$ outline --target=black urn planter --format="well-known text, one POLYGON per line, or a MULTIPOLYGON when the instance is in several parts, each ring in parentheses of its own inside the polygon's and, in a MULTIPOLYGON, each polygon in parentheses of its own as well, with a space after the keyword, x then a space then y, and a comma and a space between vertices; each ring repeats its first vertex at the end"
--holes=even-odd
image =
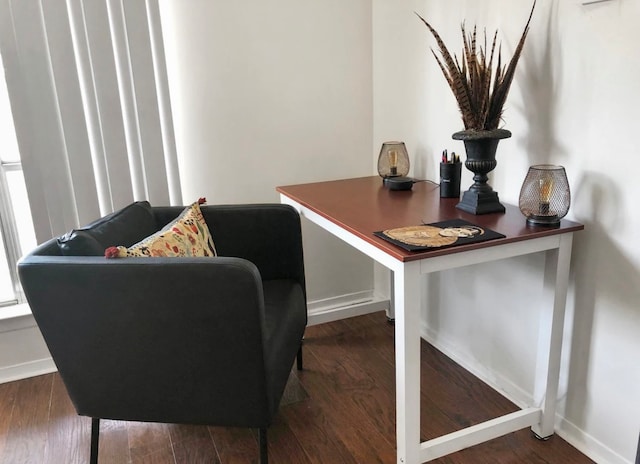
POLYGON ((504 129, 496 129, 483 131, 467 130, 454 133, 452 137, 455 140, 462 140, 465 146, 466 156, 465 167, 474 173, 474 183, 468 190, 464 192, 461 201, 457 204, 457 208, 469 213, 478 215, 497 212, 504 213, 506 208, 500 203, 498 195, 487 182, 488 178, 487 174, 497 166, 496 153, 499 140, 511 137, 511 132, 504 129))

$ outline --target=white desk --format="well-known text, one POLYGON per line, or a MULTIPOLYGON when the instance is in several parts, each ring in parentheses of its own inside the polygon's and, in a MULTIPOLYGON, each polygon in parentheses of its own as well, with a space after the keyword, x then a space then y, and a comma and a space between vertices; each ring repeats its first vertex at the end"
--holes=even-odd
POLYGON ((392 192, 384 188, 379 177, 362 178, 280 187, 281 202, 291 205, 303 216, 364 253, 393 272, 393 302, 395 314, 396 355, 396 422, 397 464, 412 464, 425 462, 530 426, 538 437, 550 437, 554 432, 554 420, 558 386, 564 317, 573 233, 583 229, 583 225, 563 220, 559 228, 529 228, 518 208, 506 204, 506 213, 474 216, 455 209, 457 199, 440 199, 438 190, 433 184, 417 183, 409 192, 392 192), (541 311, 541 336, 538 348, 538 364, 543 366, 544 401, 542 407, 530 407, 420 444, 420 285, 424 274, 537 252, 545 252, 544 288, 549 302, 541 311), (372 235, 373 231, 440 221, 459 218, 504 234, 506 238, 425 252, 408 252, 372 235))

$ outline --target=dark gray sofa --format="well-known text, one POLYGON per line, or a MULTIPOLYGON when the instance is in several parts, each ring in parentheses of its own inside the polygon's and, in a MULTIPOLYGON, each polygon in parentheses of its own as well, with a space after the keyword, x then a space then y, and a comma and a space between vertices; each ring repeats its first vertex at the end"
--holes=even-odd
POLYGON ((18 271, 29 304, 78 414, 93 418, 92 443, 92 462, 96 462, 100 418, 157 422, 252 427, 260 429, 261 462, 267 462, 266 430, 276 412, 295 357, 301 370, 301 343, 307 320, 305 283, 299 214, 285 205, 240 205, 200 207, 217 247, 218 258, 139 258, 107 259, 102 255, 108 246, 129 246, 159 229, 179 215, 184 207, 152 207, 146 202, 137 202, 88 226, 42 244, 18 262, 18 271))

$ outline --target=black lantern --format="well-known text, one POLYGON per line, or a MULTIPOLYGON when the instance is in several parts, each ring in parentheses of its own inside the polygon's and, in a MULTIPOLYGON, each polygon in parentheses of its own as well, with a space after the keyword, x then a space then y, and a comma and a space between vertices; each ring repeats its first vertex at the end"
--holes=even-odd
POLYGON ((570 192, 569 185, 564 167, 553 165, 536 165, 530 167, 521 189, 519 199, 519 208, 526 218, 528 225, 558 227, 562 218, 568 213, 570 205, 570 192))
POLYGON ((404 142, 394 141, 383 142, 379 155, 377 167, 379 175, 383 178, 383 181, 388 178, 397 177, 404 177, 409 173, 410 165, 408 153, 404 142))

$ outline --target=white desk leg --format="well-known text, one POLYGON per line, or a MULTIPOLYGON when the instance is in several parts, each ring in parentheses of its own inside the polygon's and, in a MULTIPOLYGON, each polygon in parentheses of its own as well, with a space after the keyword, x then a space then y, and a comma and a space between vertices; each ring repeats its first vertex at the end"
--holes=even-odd
POLYGON ((557 401, 563 332, 570 260, 572 245, 572 234, 562 234, 559 249, 546 251, 544 285, 545 295, 553 295, 553 302, 545 297, 544 305, 541 309, 538 346, 538 363, 537 374, 546 371, 546 382, 537 383, 537 389, 544 388, 543 392, 536 392, 536 400, 543 398, 541 422, 531 428, 538 437, 545 439, 553 435, 554 431, 556 405, 557 401))
POLYGON ((387 319, 391 322, 395 320, 395 291, 394 272, 391 270, 389 270, 390 276, 389 299, 389 308, 387 311, 387 319))
POLYGON ((396 420, 397 464, 416 464, 420 462, 420 310, 420 262, 409 262, 394 272, 395 306, 395 348, 396 370, 396 420))

